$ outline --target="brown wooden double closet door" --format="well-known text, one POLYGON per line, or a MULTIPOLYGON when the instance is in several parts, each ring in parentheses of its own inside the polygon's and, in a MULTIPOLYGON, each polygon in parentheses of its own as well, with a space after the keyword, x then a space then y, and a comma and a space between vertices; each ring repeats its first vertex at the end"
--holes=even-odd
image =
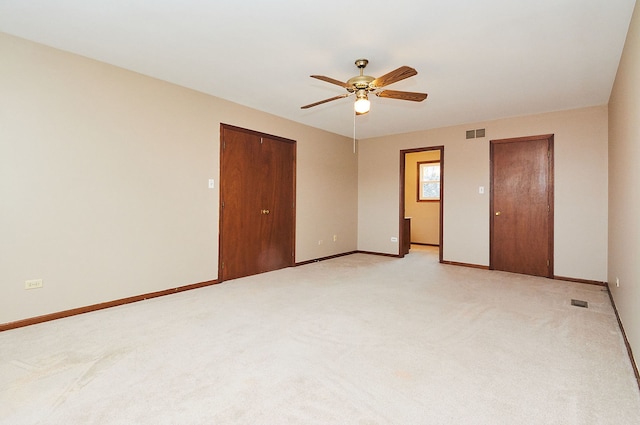
POLYGON ((491 209, 490 232, 490 268, 498 270, 553 278, 553 135, 543 135, 522 138, 491 141, 491 209))
POLYGON ((220 247, 219 276, 222 281, 292 266, 294 262, 295 197, 295 141, 255 132, 223 124, 221 128, 220 247))

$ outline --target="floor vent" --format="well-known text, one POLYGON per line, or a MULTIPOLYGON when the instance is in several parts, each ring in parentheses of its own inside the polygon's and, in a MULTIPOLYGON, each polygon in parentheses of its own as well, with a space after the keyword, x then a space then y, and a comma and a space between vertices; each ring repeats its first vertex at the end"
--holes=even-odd
POLYGON ((588 308, 588 302, 586 301, 572 299, 571 301, 571 305, 574 306, 585 308, 588 308))

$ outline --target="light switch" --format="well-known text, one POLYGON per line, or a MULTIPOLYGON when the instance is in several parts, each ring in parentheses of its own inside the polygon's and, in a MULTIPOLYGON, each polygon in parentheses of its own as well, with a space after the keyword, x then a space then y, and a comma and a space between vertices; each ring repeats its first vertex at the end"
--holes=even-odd
POLYGON ((214 179, 209 179, 208 182, 208 188, 213 189, 214 187, 214 179))
POLYGON ((484 186, 479 186, 479 188, 478 193, 480 194, 484 194, 485 190, 484 186))

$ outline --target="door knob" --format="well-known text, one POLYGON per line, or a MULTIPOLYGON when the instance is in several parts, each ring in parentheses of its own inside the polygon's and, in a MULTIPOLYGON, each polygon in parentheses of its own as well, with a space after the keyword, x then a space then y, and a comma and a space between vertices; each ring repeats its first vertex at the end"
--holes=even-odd
POLYGON ((267 215, 271 212, 267 209, 262 209, 261 212, 261 214, 267 215))
POLYGON ((501 212, 499 211, 497 212, 495 212, 496 217, 497 216, 500 216, 501 214, 501 212))

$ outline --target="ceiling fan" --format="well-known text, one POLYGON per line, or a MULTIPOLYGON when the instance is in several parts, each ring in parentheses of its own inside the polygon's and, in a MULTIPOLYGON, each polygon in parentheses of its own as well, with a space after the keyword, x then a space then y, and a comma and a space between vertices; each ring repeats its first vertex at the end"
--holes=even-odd
POLYGON ((346 89, 348 93, 336 96, 306 105, 301 107, 301 109, 307 109, 325 103, 355 94, 356 100, 354 104, 354 108, 357 115, 366 114, 370 109, 370 102, 367 94, 372 93, 379 97, 383 97, 402 100, 406 100, 418 102, 425 100, 427 97, 427 93, 422 93, 391 90, 379 90, 383 87, 410 77, 417 75, 417 71, 413 68, 406 66, 400 67, 378 78, 364 75, 364 69, 368 63, 368 59, 357 59, 354 64, 360 69, 360 75, 350 78, 346 83, 329 77, 318 75, 311 75, 311 77, 333 84, 340 86, 346 89))

